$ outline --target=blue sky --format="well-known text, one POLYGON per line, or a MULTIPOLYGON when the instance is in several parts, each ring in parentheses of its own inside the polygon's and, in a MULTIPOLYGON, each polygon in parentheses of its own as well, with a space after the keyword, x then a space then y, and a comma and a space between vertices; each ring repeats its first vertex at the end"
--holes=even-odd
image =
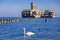
POLYGON ((53 9, 54 10, 57 17, 60 17, 60 0, 0 0, 0 17, 21 17, 21 11, 24 9, 30 9, 30 4, 31 2, 35 2, 37 6, 37 9, 40 10, 42 9, 43 10, 53 9))

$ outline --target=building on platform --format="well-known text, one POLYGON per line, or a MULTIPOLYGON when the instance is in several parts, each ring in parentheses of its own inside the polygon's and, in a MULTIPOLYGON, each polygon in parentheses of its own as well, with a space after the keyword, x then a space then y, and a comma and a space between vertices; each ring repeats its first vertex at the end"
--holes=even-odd
POLYGON ((24 9, 22 12, 22 17, 25 18, 51 18, 55 17, 55 15, 54 11, 50 10, 37 10, 36 5, 36 3, 32 2, 31 5, 31 9, 24 9))

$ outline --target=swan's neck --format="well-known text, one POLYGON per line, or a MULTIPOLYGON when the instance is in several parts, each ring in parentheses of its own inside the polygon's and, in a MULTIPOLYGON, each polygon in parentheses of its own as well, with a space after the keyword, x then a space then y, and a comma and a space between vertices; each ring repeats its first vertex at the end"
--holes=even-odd
POLYGON ((24 27, 24 37, 26 37, 26 29, 24 27))

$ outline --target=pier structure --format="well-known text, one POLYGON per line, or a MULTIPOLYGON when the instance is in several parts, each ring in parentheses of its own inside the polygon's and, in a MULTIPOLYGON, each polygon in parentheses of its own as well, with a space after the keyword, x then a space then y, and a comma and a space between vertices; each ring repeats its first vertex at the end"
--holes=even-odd
POLYGON ((54 11, 50 10, 37 10, 36 5, 36 3, 32 2, 31 3, 31 9, 24 9, 22 12, 22 17, 25 18, 47 18, 45 17, 49 18, 53 18, 54 15, 55 17, 55 15, 54 11))
POLYGON ((5 19, 0 19, 0 24, 4 24, 9 23, 19 22, 20 18, 17 18, 13 19, 15 18, 7 19, 3 18, 5 19))

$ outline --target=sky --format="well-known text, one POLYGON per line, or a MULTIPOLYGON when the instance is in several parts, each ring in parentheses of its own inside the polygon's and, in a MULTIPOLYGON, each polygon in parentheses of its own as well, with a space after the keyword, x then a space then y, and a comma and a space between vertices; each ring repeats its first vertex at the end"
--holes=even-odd
POLYGON ((31 8, 31 4, 30 6, 31 2, 35 2, 37 6, 37 10, 42 10, 40 9, 45 10, 50 10, 51 9, 55 11, 55 15, 58 17, 60 17, 60 0, 0 0, 0 17, 21 17, 21 13, 23 10, 24 9, 30 9, 31 8))

